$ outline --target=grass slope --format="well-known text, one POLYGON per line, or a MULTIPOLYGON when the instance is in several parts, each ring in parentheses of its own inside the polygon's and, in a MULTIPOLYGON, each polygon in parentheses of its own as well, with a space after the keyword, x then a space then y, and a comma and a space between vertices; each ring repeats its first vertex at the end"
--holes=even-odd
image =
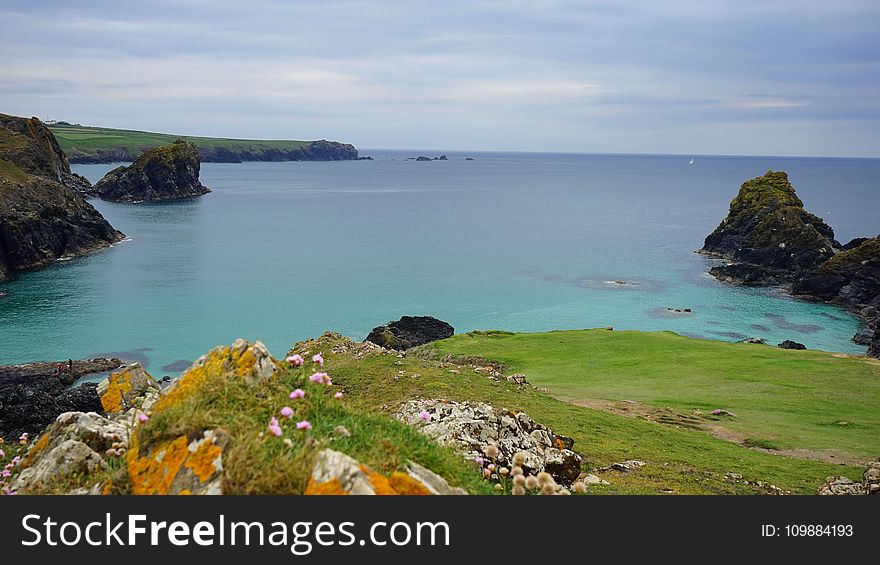
POLYGON ((687 425, 696 410, 704 413, 702 420, 709 428, 721 428, 735 439, 757 447, 813 451, 818 456, 833 454, 854 461, 875 457, 880 453, 880 363, 865 358, 844 356, 816 351, 795 351, 766 346, 690 339, 670 332, 648 333, 629 331, 583 330, 530 334, 513 334, 505 332, 475 332, 428 345, 441 354, 478 355, 506 364, 512 371, 525 373, 532 384, 548 388, 555 396, 572 401, 634 401, 659 409, 671 408, 681 424, 687 425), (736 413, 736 417, 709 418, 712 409, 724 409, 736 413))
POLYGON ((249 140, 203 137, 185 136, 129 130, 84 126, 74 126, 52 125, 50 129, 67 155, 72 158, 95 155, 99 150, 110 151, 121 148, 134 155, 138 155, 147 149, 169 144, 180 138, 193 142, 198 147, 221 147, 236 151, 258 152, 267 149, 278 149, 289 150, 307 146, 312 142, 308 141, 282 140, 249 140))

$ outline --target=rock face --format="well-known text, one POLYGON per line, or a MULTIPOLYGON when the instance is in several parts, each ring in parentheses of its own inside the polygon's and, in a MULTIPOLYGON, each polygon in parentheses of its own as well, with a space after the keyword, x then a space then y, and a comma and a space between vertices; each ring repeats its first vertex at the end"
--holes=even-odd
POLYGON ((200 162, 198 151, 192 143, 182 140, 178 140, 172 144, 153 149, 143 154, 130 166, 119 167, 111 171, 95 185, 95 190, 102 200, 130 203, 182 199, 203 195, 211 191, 199 182, 200 162))
MULTIPOLYGON (((15 441, 23 433, 35 434, 41 432, 61 414, 69 411, 102 412, 102 406, 94 383, 85 383, 77 387, 68 388, 78 378, 88 374, 112 370, 122 365, 119 359, 94 359, 74 362, 73 369, 56 376, 57 363, 51 362, 14 366, 0 367, 0 437, 15 441)), ((61 364, 66 367, 66 362, 61 364)))
POLYGON ((124 235, 116 230, 85 200, 80 192, 90 192, 90 186, 87 180, 71 173, 67 160, 50 131, 36 118, 26 119, 0 114, 0 281, 5 280, 12 271, 46 266, 61 257, 70 257, 99 249, 122 239, 124 235))
POLYGON ((498 448, 499 454, 494 462, 511 468, 514 455, 519 452, 525 453, 525 462, 522 466, 526 474, 536 474, 542 471, 550 473, 561 484, 571 484, 580 475, 582 458, 571 450, 574 442, 571 438, 556 435, 548 428, 536 422, 522 412, 516 413, 495 408, 489 404, 467 402, 461 403, 443 400, 421 400, 407 402, 400 407, 396 414, 397 418, 406 423, 415 426, 424 434, 440 443, 455 446, 470 458, 481 457, 488 460, 487 447, 492 444, 498 448))
POLYGON ((367 341, 389 349, 404 350, 434 341, 451 337, 454 333, 454 328, 447 323, 429 316, 404 316, 397 321, 393 321, 373 329, 366 338, 367 341))
POLYGON ((110 458, 116 457, 116 450, 128 442, 129 428, 93 412, 68 412, 60 415, 28 453, 22 464, 23 469, 12 485, 13 489, 20 492, 47 485, 59 480, 78 474, 90 473, 100 469, 106 469, 110 458))
POLYGON ((325 449, 318 453, 307 487, 304 494, 309 495, 462 495, 467 493, 463 490, 451 487, 442 477, 417 464, 410 462, 406 472, 393 472, 387 477, 374 471, 346 454, 330 449, 325 449))
POLYGON ((834 255, 840 244, 835 241, 833 230, 820 218, 806 211, 801 200, 797 196, 785 172, 768 171, 765 175, 744 182, 737 196, 731 203, 729 213, 715 231, 706 238, 701 253, 733 261, 733 266, 713 268, 711 273, 719 278, 732 280, 745 284, 775 284, 792 278, 794 274, 814 268, 834 255))

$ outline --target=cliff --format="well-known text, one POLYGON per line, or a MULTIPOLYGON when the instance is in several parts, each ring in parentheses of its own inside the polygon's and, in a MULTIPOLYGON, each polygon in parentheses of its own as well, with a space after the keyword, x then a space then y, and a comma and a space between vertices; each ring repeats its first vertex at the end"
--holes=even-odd
POLYGON ((108 246, 125 236, 114 228, 83 197, 78 189, 89 183, 70 173, 69 164, 51 132, 36 118, 29 119, 0 115, 0 280, 4 280, 12 271, 44 266, 62 257, 74 256, 108 246))
POLYGON ((701 253, 729 260, 733 265, 712 268, 712 274, 723 280, 754 285, 776 284, 789 281, 798 273, 811 269, 833 256, 840 245, 834 238, 833 230, 820 218, 806 211, 801 200, 797 196, 785 172, 768 171, 765 175, 746 181, 730 205, 729 214, 706 240, 701 253))
POLYGON ((200 161, 198 151, 192 143, 182 140, 178 140, 169 145, 153 149, 143 154, 130 166, 119 167, 111 171, 95 185, 95 190, 101 199, 116 202, 145 202, 188 198, 202 195, 211 191, 199 181, 200 161))

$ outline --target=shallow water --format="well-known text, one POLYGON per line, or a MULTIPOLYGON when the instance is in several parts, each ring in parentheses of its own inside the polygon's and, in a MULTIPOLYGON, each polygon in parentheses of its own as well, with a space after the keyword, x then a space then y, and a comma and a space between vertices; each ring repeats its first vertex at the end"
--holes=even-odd
MULTIPOLYGON (((771 168, 787 170, 807 208, 830 222, 841 241, 878 232, 880 159, 712 157, 661 156, 485 153, 448 153, 449 161, 416 162, 403 159, 421 152, 363 151, 377 160, 359 162, 203 164, 201 181, 215 192, 196 200, 152 205, 92 204, 131 239, 107 250, 28 274, 0 286, 9 295, 0 299, 0 364, 112 354, 146 363, 155 375, 172 374, 212 347, 241 337, 263 340, 278 357, 295 341, 331 330, 362 339, 372 327, 405 314, 429 314, 451 322, 458 332, 480 329, 527 331, 613 326, 620 329, 665 330, 728 341, 759 335, 774 343, 790 338, 817 349, 861 354, 865 349, 851 342, 858 321, 835 307, 794 300, 774 290, 739 288, 721 284, 705 274, 713 261, 693 253, 723 217, 741 182, 771 168), (666 308, 692 308, 692 313, 677 313, 666 308)), ((114 165, 81 165, 73 168, 95 181, 114 165)))

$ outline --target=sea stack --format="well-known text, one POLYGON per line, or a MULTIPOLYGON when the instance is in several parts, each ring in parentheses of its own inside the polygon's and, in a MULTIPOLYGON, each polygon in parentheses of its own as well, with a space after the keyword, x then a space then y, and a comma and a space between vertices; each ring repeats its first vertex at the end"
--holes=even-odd
POLYGON ((820 218, 806 211, 801 200, 797 196, 785 172, 768 171, 765 175, 743 182, 738 194, 731 203, 729 214, 706 240, 701 253, 729 260, 731 264, 714 268, 709 272, 721 280, 750 285, 769 285, 790 282, 799 274, 814 268, 834 255, 841 245, 835 241, 833 229, 820 218))
POLYGON ((35 268, 47 265, 62 257, 69 257, 100 249, 122 239, 124 235, 112 227, 84 198, 82 193, 91 189, 86 179, 71 173, 67 159, 54 136, 38 118, 23 118, 0 114, 0 281, 5 280, 13 271, 35 268))
POLYGON ((190 142, 178 138, 174 143, 147 151, 129 166, 119 167, 111 171, 95 185, 95 189, 101 199, 114 202, 133 203, 183 199, 199 196, 211 192, 199 181, 200 159, 197 148, 190 142))

